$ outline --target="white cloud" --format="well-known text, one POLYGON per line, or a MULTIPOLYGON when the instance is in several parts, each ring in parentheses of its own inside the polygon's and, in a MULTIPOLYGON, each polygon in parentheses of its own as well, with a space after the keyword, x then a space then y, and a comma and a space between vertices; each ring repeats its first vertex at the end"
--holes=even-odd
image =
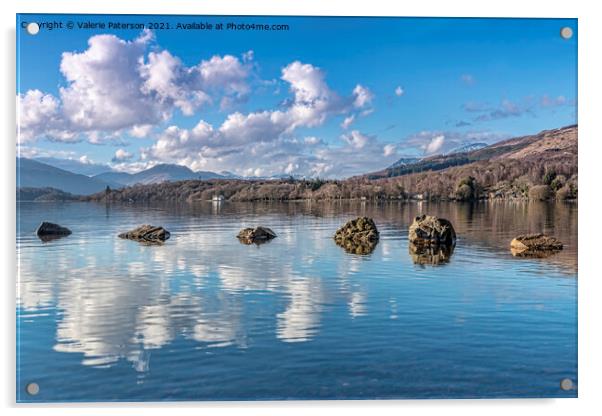
POLYGON ((323 70, 311 64, 294 61, 281 68, 281 80, 288 84, 290 98, 277 108, 248 112, 235 111, 226 115, 221 123, 211 124, 201 118, 194 128, 166 125, 176 111, 189 116, 219 102, 222 110, 247 98, 250 93, 255 67, 253 51, 246 52, 240 59, 231 55, 215 55, 189 67, 170 51, 159 49, 150 32, 145 32, 134 41, 126 41, 114 35, 99 35, 90 37, 87 50, 63 53, 60 69, 67 82, 56 97, 33 89, 19 96, 21 138, 26 141, 47 136, 51 140, 73 141, 86 139, 91 143, 125 146, 124 137, 143 138, 155 137, 154 143, 140 150, 140 159, 133 161, 134 155, 120 147, 112 159, 112 167, 124 171, 134 171, 165 162, 185 165, 195 170, 229 170, 239 174, 268 175, 287 173, 294 174, 339 176, 362 173, 373 166, 380 168, 388 163, 385 159, 391 155, 376 138, 355 130, 342 137, 342 143, 332 144, 310 135, 300 139, 295 136, 299 130, 318 127, 334 116, 343 116, 343 127, 348 129, 356 118, 373 112, 371 105, 374 96, 369 89, 359 84, 347 95, 340 95, 329 87, 323 70), (362 152, 362 159, 338 167, 341 155, 352 159, 360 148, 362 152))
POLYGON ((363 108, 370 104, 371 104, 372 100, 374 96, 371 91, 367 88, 357 84, 353 91, 354 96, 355 98, 354 102, 354 106, 358 108, 363 108))
POLYGON ((351 115, 347 117, 346 117, 341 124, 341 127, 344 129, 348 129, 355 119, 355 115, 351 115))
POLYGON ((145 124, 147 125, 135 125, 131 128, 129 132, 130 136, 132 136, 136 138, 144 138, 148 136, 152 130, 154 126, 150 124, 145 124))
POLYGON ((157 94, 157 100, 163 104, 172 104, 181 110, 184 115, 192 115, 197 108, 203 104, 210 103, 211 99, 208 94, 201 90, 197 90, 192 87, 192 75, 191 70, 185 68, 179 58, 175 57, 167 50, 157 52, 150 52, 148 55, 148 62, 140 65, 139 69, 143 82, 141 88, 144 93, 148 95, 157 94))
POLYGON ((396 146, 392 144, 388 144, 383 147, 383 154, 385 157, 390 156, 396 154, 396 146))
POLYGON ((404 90, 401 86, 397 86, 395 90, 395 95, 399 97, 400 96, 404 95, 405 91, 404 90))
POLYGON ((314 136, 304 137, 304 143, 307 145, 313 146, 314 145, 321 144, 322 142, 320 139, 314 136))
POLYGON ((144 35, 132 41, 125 41, 114 35, 107 34, 92 36, 88 41, 88 49, 82 52, 66 52, 62 55, 60 70, 69 84, 65 87, 59 88, 64 117, 72 129, 82 131, 112 131, 133 126, 137 124, 154 124, 167 117, 167 108, 158 100, 143 91, 143 80, 139 71, 150 36, 144 35))
POLYGON ((87 164, 94 164, 94 160, 93 162, 87 155, 83 155, 78 158, 78 159, 80 163, 87 164))
POLYGON ((282 79, 290 83, 290 88, 294 95, 296 103, 313 103, 318 100, 327 100, 332 96, 332 92, 328 87, 324 79, 325 75, 320 69, 310 64, 304 64, 298 61, 295 61, 282 69, 282 79))
POLYGON ((173 111, 178 108, 184 115, 192 115, 202 106, 212 104, 217 98, 224 108, 246 99, 251 89, 247 82, 253 70, 252 51, 246 53, 241 60, 231 55, 216 55, 191 67, 185 66, 180 59, 166 50, 147 51, 154 40, 151 32, 145 30, 139 37, 131 41, 126 41, 114 35, 104 34, 89 37, 87 50, 62 53, 60 71, 66 81, 66 86, 59 88, 59 98, 34 89, 18 95, 20 142, 32 141, 45 137, 52 140, 70 142, 81 140, 82 135, 87 136, 90 142, 102 143, 105 138, 114 138, 113 134, 122 135, 127 128, 133 137, 146 137, 153 127, 171 118, 173 111))
POLYGON ((425 154, 429 155, 437 153, 443 146, 445 142, 445 136, 443 135, 439 135, 434 137, 433 137, 429 143, 424 147, 425 154))
POLYGON ((121 162, 129 160, 133 158, 133 154, 121 148, 116 151, 114 156, 112 160, 114 162, 121 162))
POLYGON ((361 149, 365 147, 368 142, 374 138, 363 134, 356 130, 352 130, 350 134, 346 135, 342 135, 341 138, 347 143, 356 149, 361 149))
POLYGON ((68 141, 76 141, 77 137, 65 130, 64 125, 60 117, 60 103, 58 99, 50 94, 45 94, 37 89, 28 91, 24 94, 17 95, 17 124, 19 128, 17 138, 19 144, 27 143, 34 141, 37 137, 42 135, 52 139, 68 141))

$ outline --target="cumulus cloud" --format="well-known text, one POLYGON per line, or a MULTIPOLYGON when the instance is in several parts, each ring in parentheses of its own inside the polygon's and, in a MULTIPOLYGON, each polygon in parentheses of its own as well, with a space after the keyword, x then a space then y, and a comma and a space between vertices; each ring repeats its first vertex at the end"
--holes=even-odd
POLYGON ((445 142, 445 136, 443 135, 439 135, 437 136, 432 138, 430 142, 424 147, 425 154, 429 155, 437 153, 443 146, 445 142))
POLYGON ((89 37, 88 46, 84 51, 66 52, 61 56, 60 71, 66 81, 66 86, 60 88, 58 98, 34 89, 18 95, 20 141, 24 142, 42 138, 67 142, 81 140, 83 134, 91 142, 99 143, 102 137, 112 137, 115 133, 121 135, 127 128, 133 137, 146 137, 153 127, 171 118, 175 109, 189 116, 203 106, 212 104, 216 98, 226 107, 246 99, 250 91, 248 80, 253 70, 252 51, 247 52, 242 60, 232 55, 214 56, 191 67, 185 66, 182 61, 167 50, 156 50, 146 53, 154 39, 150 31, 145 31, 137 38, 129 42, 109 33, 89 37))
MULTIPOLYGON (((330 117, 341 114, 352 120, 356 117, 351 112, 368 105, 371 99, 371 92, 358 85, 348 97, 340 96, 327 85, 324 71, 310 64, 294 61, 281 69, 281 79, 289 84, 289 90, 292 96, 286 103, 283 108, 246 113, 236 112, 229 114, 220 125, 214 125, 202 120, 192 129, 184 129, 174 125, 166 128, 153 145, 142 150, 142 159, 184 164, 193 169, 230 170, 243 175, 268 175, 281 173, 310 175, 317 171, 325 173, 328 161, 320 160, 316 154, 328 145, 312 135, 302 140, 295 138, 295 132, 300 128, 309 128, 321 125, 330 117), (266 166, 258 171, 258 166, 266 166)), ((348 148, 361 149, 375 139, 356 130, 342 137, 348 148)), ((382 158, 382 145, 378 153, 382 158)))
POLYGON ((129 134, 134 137, 137 138, 144 138, 148 136, 151 132, 154 126, 150 124, 145 124, 147 125, 135 125, 130 129, 129 134))
POLYGON ((112 158, 112 162, 121 162, 130 160, 133 158, 133 154, 125 150, 120 148, 115 153, 114 157, 112 158))
POLYGON ((152 38, 145 33, 133 41, 125 41, 114 35, 107 34, 92 36, 88 42, 88 49, 82 52, 63 52, 60 67, 61 72, 69 85, 60 89, 63 116, 71 129, 81 131, 113 131, 139 124, 153 124, 167 117, 167 108, 157 99, 143 90, 144 81, 140 74, 140 67, 147 45, 152 38))
POLYGON ((354 106, 358 108, 363 108, 367 106, 371 103, 374 96, 371 91, 367 88, 362 86, 363 85, 357 84, 353 91, 353 94, 355 98, 354 102, 354 106))
POLYGON ((208 107, 218 105, 223 110, 247 99, 251 92, 255 66, 253 50, 246 52, 239 58, 232 55, 215 55, 189 66, 168 50, 159 48, 150 32, 146 31, 130 42, 113 35, 98 35, 90 37, 86 50, 63 53, 60 70, 66 81, 56 97, 34 89, 18 95, 20 136, 21 141, 34 141, 41 138, 64 141, 86 140, 94 144, 128 145, 123 138, 153 138, 154 142, 140 149, 140 158, 134 162, 134 155, 123 148, 117 150, 111 160, 115 169, 129 172, 150 167, 158 163, 177 163, 195 170, 229 170, 242 175, 268 176, 282 173, 307 176, 326 175, 335 176, 364 173, 367 169, 381 168, 394 153, 393 148, 379 143, 377 138, 354 130, 342 136, 340 142, 329 143, 313 135, 297 137, 298 130, 319 127, 332 117, 343 116, 343 129, 348 129, 357 118, 371 113, 374 94, 365 86, 358 84, 346 94, 339 94, 328 85, 325 71, 311 64, 298 61, 288 63, 281 68, 280 80, 288 86, 289 98, 276 108, 248 112, 234 111, 227 114, 221 122, 208 123, 202 116, 193 128, 184 128, 175 124, 168 124, 177 110, 186 116, 197 115, 208 107), (351 156, 359 150, 363 151, 361 160, 338 167, 341 155, 351 156))
POLYGON ((405 91, 404 90, 401 86, 397 86, 394 92, 395 92, 395 95, 399 97, 403 95, 404 95, 405 91))
POLYGON ((66 130, 59 112, 60 108, 60 103, 58 99, 50 94, 45 94, 37 89, 28 91, 24 94, 17 95, 17 119, 18 133, 17 138, 19 144, 31 142, 35 140, 38 136, 43 134, 47 138, 73 142, 79 140, 75 135, 66 130))

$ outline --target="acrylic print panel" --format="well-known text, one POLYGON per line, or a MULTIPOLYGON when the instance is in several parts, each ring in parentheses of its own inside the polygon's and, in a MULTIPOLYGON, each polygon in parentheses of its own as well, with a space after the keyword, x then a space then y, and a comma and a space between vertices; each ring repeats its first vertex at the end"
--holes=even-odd
POLYGON ((573 19, 494 19, 93 15, 23 15, 17 15, 18 86, 17 233, 17 400, 21 402, 338 399, 577 397, 577 21, 573 19))

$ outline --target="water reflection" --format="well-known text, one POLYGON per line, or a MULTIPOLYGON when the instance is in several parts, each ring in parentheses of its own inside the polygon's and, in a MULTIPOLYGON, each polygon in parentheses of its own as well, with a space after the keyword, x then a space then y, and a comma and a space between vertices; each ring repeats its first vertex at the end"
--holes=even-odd
POLYGON ((448 263, 453 253, 455 245, 438 245, 430 246, 416 245, 412 243, 409 243, 409 252, 412 259, 415 264, 424 265, 436 265, 448 263))
MULTIPOLYGON (((420 264, 454 263, 453 248, 421 251, 407 244, 407 228, 417 214, 423 212, 447 218, 454 223, 462 248, 488 253, 481 269, 494 257, 512 261, 507 248, 512 236, 529 232, 548 232, 557 236, 565 243, 565 250, 539 264, 554 267, 570 276, 576 273, 576 207, 557 204, 552 208, 534 204, 514 205, 417 205, 325 204, 245 205, 212 202, 208 205, 159 208, 113 207, 100 217, 104 222, 88 224, 96 206, 76 205, 61 209, 66 217, 76 218, 70 226, 75 234, 57 244, 43 245, 28 231, 28 223, 21 224, 18 305, 23 313, 34 313, 50 308, 57 310, 54 351, 81 354, 83 366, 110 366, 121 360, 128 360, 137 371, 146 372, 150 367, 150 351, 162 348, 180 338, 197 342, 200 348, 233 346, 246 349, 260 322, 262 334, 269 331, 279 342, 300 343, 313 341, 323 330, 329 307, 343 305, 349 318, 357 320, 380 311, 375 305, 372 285, 385 277, 398 276, 401 270, 408 270, 405 260, 420 264), (350 214, 372 216, 382 231, 380 244, 367 249, 341 251, 332 240, 333 233, 350 214), (117 238, 115 231, 139 222, 141 215, 152 217, 147 220, 167 226, 173 237, 161 246, 147 246, 117 238), (280 237, 262 250, 249 250, 232 237, 241 226, 255 226, 261 223, 271 223, 280 237)), ((380 312, 384 318, 394 320, 403 315, 402 302, 387 297, 380 312)), ((46 212, 33 205, 30 212, 22 211, 22 217, 35 224, 46 212)))
POLYGON ((347 253, 361 255, 367 255, 372 253, 378 244, 378 240, 374 241, 364 240, 366 241, 355 241, 350 239, 346 239, 337 241, 336 244, 343 248, 347 253))

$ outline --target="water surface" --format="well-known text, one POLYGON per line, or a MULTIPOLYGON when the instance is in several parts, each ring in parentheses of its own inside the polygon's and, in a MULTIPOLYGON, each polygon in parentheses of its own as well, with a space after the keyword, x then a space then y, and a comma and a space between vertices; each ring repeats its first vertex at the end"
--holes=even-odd
POLYGON ((561 391, 561 378, 577 379, 577 205, 560 203, 493 202, 472 204, 332 203, 240 204, 207 202, 190 205, 110 205, 87 203, 20 203, 17 240, 19 267, 17 315, 18 401, 321 399, 523 397, 576 397, 577 390, 561 391), (414 217, 423 212, 451 219, 460 238, 448 262, 438 264, 417 264, 409 252, 406 230, 414 217), (366 255, 349 254, 333 243, 332 234, 341 224, 358 215, 373 216, 382 236, 373 253, 366 255), (542 231, 556 236, 565 243, 564 251, 544 259, 514 258, 509 251, 509 242, 516 234, 542 231), (165 226, 173 235, 163 246, 149 246, 117 238, 117 234, 144 223, 165 226), (279 237, 261 246, 240 244, 235 236, 242 227, 268 225, 279 237), (69 227, 74 234, 51 242, 41 242, 33 232, 43 219, 69 227), (41 385, 38 396, 27 396, 25 386, 32 381, 41 385))

